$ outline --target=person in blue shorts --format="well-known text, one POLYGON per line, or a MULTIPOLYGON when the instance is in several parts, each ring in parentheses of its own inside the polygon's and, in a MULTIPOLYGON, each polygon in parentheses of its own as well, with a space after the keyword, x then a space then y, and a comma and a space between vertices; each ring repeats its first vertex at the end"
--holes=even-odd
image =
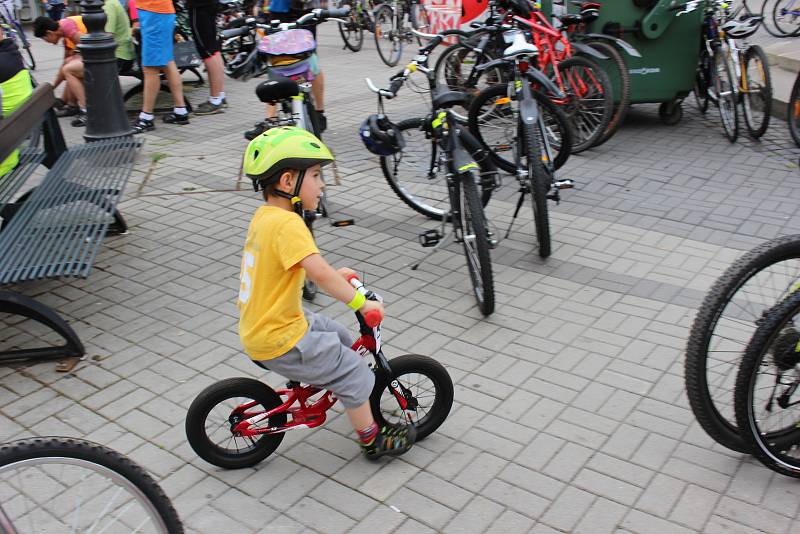
POLYGON ((137 0, 137 6, 140 26, 141 62, 144 80, 143 103, 142 110, 138 118, 132 125, 135 134, 155 129, 153 112, 160 85, 160 71, 165 73, 174 102, 173 112, 163 116, 163 122, 180 125, 189 124, 189 117, 184 98, 181 77, 176 66, 173 55, 175 18, 175 11, 171 0, 137 0))

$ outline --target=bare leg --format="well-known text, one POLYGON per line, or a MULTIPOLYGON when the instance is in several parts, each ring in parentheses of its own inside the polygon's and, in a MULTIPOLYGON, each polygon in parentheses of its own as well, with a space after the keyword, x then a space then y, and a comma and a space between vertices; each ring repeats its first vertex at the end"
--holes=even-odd
POLYGON ((83 62, 80 60, 72 60, 63 67, 63 73, 71 95, 74 95, 74 98, 81 109, 86 109, 85 89, 83 84, 84 68, 83 62))
POLYGON ((346 412, 353 428, 357 432, 366 428, 372 425, 374 421, 369 401, 367 401, 358 407, 346 409, 346 412))
POLYGON ((210 96, 214 97, 218 96, 224 89, 224 65, 220 53, 218 52, 212 56, 204 60, 209 79, 210 89, 210 96))
POLYGON ((312 86, 311 90, 314 101, 314 106, 316 110, 325 110, 324 101, 324 74, 321 70, 320 73, 316 76, 312 82, 312 86))
POLYGON ((157 96, 160 86, 160 75, 161 67, 143 66, 144 84, 143 104, 142 111, 149 114, 153 113, 154 108, 157 96))
POLYGON ((173 96, 175 107, 185 107, 185 102, 183 92, 183 84, 182 79, 174 61, 170 61, 164 69, 172 96, 173 96))

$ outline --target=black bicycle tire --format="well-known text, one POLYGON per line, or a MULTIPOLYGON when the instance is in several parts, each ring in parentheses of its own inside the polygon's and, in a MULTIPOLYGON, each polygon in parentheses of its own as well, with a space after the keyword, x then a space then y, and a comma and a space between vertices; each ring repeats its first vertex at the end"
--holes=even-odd
POLYGON ((761 4, 761 9, 759 15, 762 19, 762 25, 770 35, 780 38, 785 36, 776 28, 771 28, 767 21, 771 21, 770 13, 767 9, 768 5, 771 0, 766 0, 761 4))
MULTIPOLYGON (((446 87, 450 90, 464 92, 467 96, 467 102, 463 107, 467 113, 462 114, 458 110, 459 106, 455 106, 450 110, 455 113, 457 119, 461 122, 468 122, 468 117, 469 109, 476 96, 475 91, 477 84, 473 88, 465 84, 451 84, 443 71, 447 67, 447 63, 453 55, 463 52, 464 54, 458 61, 462 63, 469 52, 476 52, 473 48, 460 43, 456 43, 446 48, 439 56, 434 67, 434 75, 437 81, 444 79, 446 87)), ((479 56, 481 63, 486 63, 495 58, 485 52, 481 51, 479 56)), ((502 84, 504 77, 501 69, 496 70, 501 74, 499 78, 502 84)), ((484 76, 485 71, 478 76, 478 82, 484 76)))
MULTIPOLYGON (((756 378, 770 347, 785 325, 789 321, 800 312, 800 294, 795 294, 775 306, 769 311, 751 339, 744 354, 737 377, 734 398, 736 413, 737 427, 747 430, 741 432, 743 441, 754 456, 771 470, 790 477, 800 478, 800 458, 793 463, 776 456, 767 442, 770 434, 761 434, 753 409, 753 396, 756 378)), ((800 432, 796 428, 792 431, 791 442, 795 444, 800 432)), ((785 432, 776 433, 772 436, 782 434, 786 437, 785 432)))
POLYGON ((580 130, 575 123, 575 118, 567 114, 573 127, 573 138, 572 153, 579 153, 589 149, 596 144, 607 127, 613 112, 613 93, 610 80, 602 68, 595 62, 585 57, 575 56, 558 63, 558 67, 563 79, 563 72, 567 69, 573 66, 580 65, 586 68, 590 68, 594 74, 604 93, 603 100, 602 116, 590 135, 582 139, 580 130))
POLYGON ((762 48, 757 45, 750 45, 745 53, 744 60, 744 77, 748 80, 747 72, 749 71, 748 66, 751 59, 756 56, 764 67, 763 73, 766 82, 766 86, 762 91, 764 106, 764 116, 763 123, 756 128, 751 124, 747 111, 748 102, 750 93, 744 92, 742 101, 744 112, 744 119, 746 127, 750 136, 757 139, 764 135, 769 125, 770 119, 772 99, 772 86, 771 77, 768 60, 762 48))
POLYGON ((354 52, 360 51, 363 45, 364 35, 364 29, 361 24, 361 12, 352 6, 351 2, 344 2, 342 6, 350 6, 351 10, 347 17, 349 19, 349 23, 353 25, 353 30, 347 30, 356 32, 357 36, 356 41, 357 44, 352 44, 346 35, 345 24, 340 22, 338 26, 340 34, 344 42, 344 46, 348 49, 354 52))
POLYGON ((604 41, 593 41, 586 43, 599 52, 609 57, 610 62, 614 64, 618 73, 619 73, 621 90, 619 96, 619 102, 614 102, 613 107, 612 115, 608 125, 594 146, 599 146, 608 141, 617 131, 622 125, 630 107, 630 75, 626 64, 622 54, 618 51, 616 47, 604 41))
MULTIPOLYGON (((444 213, 438 213, 428 206, 420 202, 400 184, 397 181, 390 167, 394 156, 381 156, 380 161, 382 171, 387 182, 394 193, 407 205, 417 212, 433 220, 441 220, 444 213)), ((463 146, 475 160, 480 170, 482 182, 489 183, 497 183, 497 169, 482 145, 466 130, 459 128, 459 136, 463 146)), ((421 118, 410 118, 396 124, 401 131, 410 130, 420 130, 425 120, 421 118)), ((483 205, 487 205, 492 195, 492 187, 481 187, 481 201, 483 205)))
POLYGON ((552 247, 551 240, 549 220, 547 198, 551 181, 547 170, 542 162, 539 135, 537 128, 533 125, 524 124, 522 128, 524 133, 525 155, 527 166, 528 179, 532 200, 535 231, 539 249, 539 256, 545 258, 550 256, 552 247))
POLYGON ((766 242, 751 250, 735 261, 716 281, 706 295, 700 307, 690 330, 686 351, 684 374, 685 385, 691 409, 700 425, 711 438, 729 449, 740 452, 750 452, 740 436, 738 427, 721 414, 710 391, 707 374, 708 368, 708 351, 712 336, 727 306, 733 299, 736 293, 752 278, 772 265, 791 259, 800 259, 800 234, 777 238, 766 242))
POLYGON ((464 201, 460 208, 463 223, 468 219, 475 237, 475 248, 477 255, 476 261, 479 272, 476 272, 476 267, 470 260, 471 253, 467 242, 464 236, 469 232, 462 226, 461 230, 463 246, 474 294, 481 312, 485 316, 492 314, 495 307, 495 300, 492 269, 488 236, 488 228, 482 205, 478 197, 476 181, 472 175, 470 171, 459 181, 460 199, 464 201), (479 280, 482 290, 476 285, 479 280))
POLYGON ((49 436, 19 440, 0 445, 0 472, 5 467, 21 461, 39 458, 72 458, 102 466, 113 471, 126 479, 142 492, 154 507, 161 518, 169 534, 180 534, 185 531, 178 515, 170 500, 154 479, 136 462, 114 450, 99 444, 87 440, 65 437, 49 436))
POLYGON ((398 48, 396 55, 396 58, 385 57, 380 45, 381 36, 379 35, 378 26, 381 14, 385 12, 389 12, 389 19, 391 22, 393 28, 393 32, 399 31, 397 18, 393 9, 387 5, 380 5, 375 12, 374 22, 375 30, 374 35, 377 51, 380 58, 383 63, 390 67, 396 66, 402 56, 403 48, 403 42, 402 38, 397 40, 398 48))
MULTIPOLYGON (((250 467, 259 463, 275 451, 283 439, 284 433, 262 435, 251 452, 243 454, 229 454, 221 452, 221 448, 211 442, 205 432, 205 421, 211 410, 223 400, 235 397, 245 397, 256 401, 268 410, 282 405, 282 398, 269 386, 255 379, 238 377, 225 379, 207 387, 194 399, 187 412, 185 427, 188 441, 192 449, 206 462, 227 469, 234 469, 250 467)), ((269 418, 269 425, 278 426, 286 423, 286 414, 282 413, 269 418)))
POLYGON ((708 89, 708 80, 703 79, 708 74, 701 71, 704 70, 703 59, 707 57, 707 53, 702 50, 698 63, 697 69, 695 73, 695 78, 693 86, 693 92, 697 108, 701 114, 705 115, 708 109, 709 104, 708 89))
POLYGON ((731 143, 735 142, 738 137, 739 130, 738 115, 738 108, 735 95, 735 88, 737 83, 732 74, 729 62, 722 51, 718 46, 714 51, 712 59, 713 64, 712 75, 713 79, 720 81, 719 85, 715 85, 715 90, 717 98, 717 105, 724 133, 726 137, 731 143), (730 103, 731 115, 731 120, 732 124, 729 126, 725 119, 725 112, 722 110, 728 106, 723 106, 723 100, 719 90, 722 86, 717 63, 720 59, 723 63, 728 85, 733 98, 730 103))
POLYGON ((797 146, 800 147, 800 74, 799 72, 791 91, 787 109, 787 115, 789 131, 797 146))
MULTIPOLYGON (((470 132, 480 144, 489 154, 494 164, 503 170, 510 173, 516 172, 516 162, 505 158, 499 155, 489 147, 480 131, 480 123, 478 119, 479 112, 484 103, 491 98, 500 97, 507 94, 507 87, 504 83, 486 88, 474 99, 470 107, 468 119, 468 125, 470 132)), ((562 133, 561 147, 553 160, 553 165, 556 170, 562 167, 571 155, 574 141, 574 132, 568 119, 562 109, 541 93, 534 91, 533 93, 539 104, 540 110, 545 109, 554 116, 562 133)))
MULTIPOLYGON (((431 379, 436 389, 435 399, 431 411, 434 415, 420 425, 415 425, 417 433, 416 440, 421 441, 437 430, 446 419, 452 407, 454 395, 454 389, 451 377, 444 367, 438 361, 426 356, 409 354, 397 357, 388 361, 390 369, 396 378, 408 373, 416 373, 421 374, 431 379)), ((373 416, 380 427, 386 425, 392 426, 391 422, 386 420, 381 409, 380 402, 383 393, 388 386, 389 380, 381 371, 377 371, 373 390, 370 396, 370 403, 373 416)))
POLYGON ((776 18, 778 9, 781 4, 782 0, 778 0, 773 7, 772 20, 782 37, 794 37, 800 35, 800 24, 798 24, 797 28, 791 32, 785 31, 779 26, 776 18))

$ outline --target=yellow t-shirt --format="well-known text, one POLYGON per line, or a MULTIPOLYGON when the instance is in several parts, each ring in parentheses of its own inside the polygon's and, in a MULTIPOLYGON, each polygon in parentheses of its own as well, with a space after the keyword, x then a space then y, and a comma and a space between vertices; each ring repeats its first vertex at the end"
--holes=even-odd
POLYGON ((294 213, 277 207, 265 205, 257 210, 249 226, 242 262, 238 305, 240 310, 239 333, 243 348, 252 359, 267 360, 281 356, 295 346, 309 328, 302 311, 301 294, 306 272, 297 264, 311 254, 319 253, 312 236, 301 217, 294 213))

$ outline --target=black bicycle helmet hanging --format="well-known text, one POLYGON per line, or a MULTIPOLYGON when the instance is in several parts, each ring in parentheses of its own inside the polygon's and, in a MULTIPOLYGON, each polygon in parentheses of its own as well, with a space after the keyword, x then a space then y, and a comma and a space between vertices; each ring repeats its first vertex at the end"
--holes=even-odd
POLYGON ((382 156, 388 156, 402 151, 405 146, 405 140, 403 136, 402 131, 383 114, 372 114, 363 121, 359 129, 360 136, 367 149, 373 153, 382 156))

